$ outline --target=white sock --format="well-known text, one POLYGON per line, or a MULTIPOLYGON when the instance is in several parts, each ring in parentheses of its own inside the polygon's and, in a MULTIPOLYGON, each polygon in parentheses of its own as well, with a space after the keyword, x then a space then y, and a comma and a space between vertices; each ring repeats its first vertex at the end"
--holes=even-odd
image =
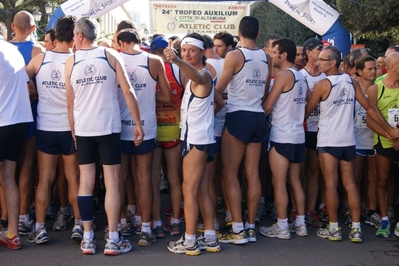
POLYGON ((338 228, 338 222, 329 222, 329 230, 334 230, 332 229, 338 228))
POLYGON ((196 235, 190 235, 186 233, 185 234, 185 241, 187 245, 193 245, 195 243, 196 239, 196 235))
POLYGON ((122 218, 120 222, 120 224, 124 224, 123 225, 127 224, 126 218, 122 218))
POLYGON ((142 222, 142 226, 141 231, 146 233, 148 234, 152 234, 151 227, 151 222, 142 222))
POLYGON ((249 224, 247 221, 245 224, 245 230, 251 229, 255 229, 255 224, 249 224))
POLYGON ((277 224, 280 230, 284 230, 288 228, 288 218, 284 219, 280 219, 278 218, 277 224))
POLYGON ((142 222, 142 217, 140 216, 134 215, 133 223, 136 227, 137 224, 141 224, 142 222))
POLYGON ((159 226, 163 227, 162 226, 162 221, 160 220, 155 220, 154 223, 153 228, 155 228, 159 226))
POLYGON ((45 226, 45 223, 40 223, 36 222, 35 227, 36 232, 40 232, 45 226))
POLYGON ((111 232, 110 230, 109 234, 108 239, 112 239, 113 240, 117 243, 119 242, 119 233, 117 232, 111 232))
POLYGON ((237 234, 238 233, 242 231, 243 229, 244 231, 244 226, 242 222, 240 223, 238 223, 232 222, 232 226, 233 232, 237 234))
POLYGON ((361 229, 360 224, 360 222, 352 222, 352 228, 354 228, 361 229))
POLYGON ((93 239, 94 237, 94 233, 91 229, 89 232, 85 231, 84 231, 83 235, 84 239, 93 239))
POLYGON ((295 222, 295 226, 301 226, 305 224, 305 215, 297 215, 296 218, 295 222))
POLYGON ((216 234, 215 230, 205 230, 204 232, 204 236, 207 241, 215 241, 216 239, 216 234))
POLYGON ((180 224, 180 219, 176 219, 172 217, 171 216, 170 224, 180 224))
POLYGON ((325 203, 320 203, 319 206, 319 210, 323 209, 325 207, 325 203))

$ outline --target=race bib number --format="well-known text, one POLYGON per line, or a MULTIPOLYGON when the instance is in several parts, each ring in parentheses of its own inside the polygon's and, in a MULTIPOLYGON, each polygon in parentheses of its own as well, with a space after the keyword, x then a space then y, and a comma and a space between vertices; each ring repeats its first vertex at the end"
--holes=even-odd
POLYGON ((388 122, 391 126, 396 127, 396 126, 399 121, 399 109, 395 108, 395 110, 393 107, 392 109, 388 109, 388 122))
POLYGON ((367 128, 366 119, 366 111, 359 111, 358 113, 357 111, 356 120, 356 127, 359 128, 367 128))
POLYGON ((317 106, 312 112, 308 118, 307 121, 310 122, 318 122, 319 120, 320 112, 320 108, 318 104, 317 106))

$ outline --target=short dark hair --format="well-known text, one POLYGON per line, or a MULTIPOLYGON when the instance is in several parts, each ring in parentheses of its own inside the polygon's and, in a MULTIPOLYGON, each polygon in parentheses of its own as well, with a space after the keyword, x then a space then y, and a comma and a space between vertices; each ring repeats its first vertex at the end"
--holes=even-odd
POLYGON ((323 50, 330 50, 329 59, 335 60, 336 62, 335 66, 338 68, 339 68, 341 61, 341 52, 338 47, 334 46, 330 45, 332 46, 323 46, 323 50))
POLYGON ((210 35, 204 34, 202 35, 202 36, 205 42, 203 43, 206 45, 207 49, 215 48, 214 47, 213 39, 209 36, 210 35))
POLYGON ((118 43, 123 42, 130 44, 131 43, 139 44, 141 43, 141 39, 139 34, 137 30, 132 28, 127 28, 129 29, 124 29, 119 32, 117 36, 117 39, 118 43))
POLYGON ((135 22, 131 20, 122 20, 117 26, 117 31, 119 32, 123 30, 124 29, 130 29, 128 28, 136 29, 137 31, 137 26, 135 22))
POLYGON ((3 36, 5 40, 6 39, 7 39, 8 30, 7 29, 6 25, 2 22, 0 20, 0 36, 3 36))
POLYGON ((225 43, 226 47, 230 45, 233 47, 234 47, 234 39, 233 35, 227 32, 228 31, 223 31, 214 35, 213 40, 217 39, 223 41, 225 43))
POLYGON ((368 62, 373 61, 371 62, 376 62, 376 61, 372 56, 368 55, 363 57, 358 60, 357 59, 356 66, 356 70, 363 70, 365 67, 366 62, 368 62))
MULTIPOLYGON (((60 18, 57 23, 54 34, 54 39, 52 38, 52 34, 50 32, 50 37, 51 41, 55 41, 54 40, 55 39, 60 42, 69 42, 73 41, 74 34, 73 32, 75 24, 75 23, 77 19, 75 16, 67 15, 60 18)), ((50 29, 48 32, 51 31, 50 29)))
POLYGON ((242 18, 239 24, 239 30, 244 38, 253 39, 251 40, 256 40, 257 37, 259 32, 259 22, 257 18, 252 16, 246 16, 242 18))
POLYGON ((55 34, 55 29, 50 29, 46 31, 45 34, 45 35, 49 34, 50 39, 53 43, 56 39, 55 34))
POLYGON ((287 53, 287 61, 291 63, 294 63, 296 55, 296 45, 294 41, 292 39, 288 38, 282 38, 275 40, 272 44, 274 48, 277 44, 278 46, 279 55, 285 52, 287 53))
POLYGON ((270 35, 265 39, 264 44, 265 47, 268 46, 269 42, 272 40, 276 40, 280 38, 279 36, 275 35, 270 35))

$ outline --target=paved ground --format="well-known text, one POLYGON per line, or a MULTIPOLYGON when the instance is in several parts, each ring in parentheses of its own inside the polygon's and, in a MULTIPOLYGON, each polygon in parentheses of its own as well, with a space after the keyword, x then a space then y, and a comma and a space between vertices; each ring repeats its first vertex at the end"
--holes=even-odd
MULTIPOLYGON (((336 243, 317 237, 315 229, 309 228, 309 237, 299 237, 295 235, 289 240, 271 239, 258 234, 258 242, 239 246, 222 244, 222 251, 218 253, 210 253, 204 252, 199 256, 195 257, 173 254, 168 251, 166 247, 167 242, 179 238, 167 235, 165 239, 159 240, 150 247, 146 248, 137 246, 138 236, 128 237, 132 244, 133 248, 131 252, 114 257, 102 255, 105 243, 103 239, 105 223, 103 220, 104 212, 102 212, 97 219, 98 229, 96 233, 97 245, 97 253, 93 256, 81 254, 78 244, 70 239, 71 224, 66 232, 55 232, 51 230, 53 221, 48 221, 47 225, 50 242, 42 245, 35 245, 26 241, 26 237, 22 237, 24 246, 22 250, 16 251, 0 248, 0 265, 86 265, 140 265, 144 266, 151 265, 239 265, 376 265, 399 265, 399 245, 398 238, 392 234, 388 239, 375 238, 375 228, 363 225, 364 243, 360 244, 352 244, 347 237, 350 229, 343 224, 343 241, 336 243)), ((274 222, 268 217, 262 221, 261 225, 270 225, 274 222)), ((163 194, 163 207, 168 204, 167 194, 163 194)))

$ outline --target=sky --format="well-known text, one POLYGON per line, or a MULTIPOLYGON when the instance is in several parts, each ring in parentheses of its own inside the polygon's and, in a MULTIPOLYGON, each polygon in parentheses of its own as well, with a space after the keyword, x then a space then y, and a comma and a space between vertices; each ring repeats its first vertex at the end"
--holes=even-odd
POLYGON ((135 21, 137 24, 146 23, 149 27, 150 22, 149 1, 150 0, 129 0, 128 2, 124 3, 124 5, 129 12, 130 12, 132 17, 135 21))

